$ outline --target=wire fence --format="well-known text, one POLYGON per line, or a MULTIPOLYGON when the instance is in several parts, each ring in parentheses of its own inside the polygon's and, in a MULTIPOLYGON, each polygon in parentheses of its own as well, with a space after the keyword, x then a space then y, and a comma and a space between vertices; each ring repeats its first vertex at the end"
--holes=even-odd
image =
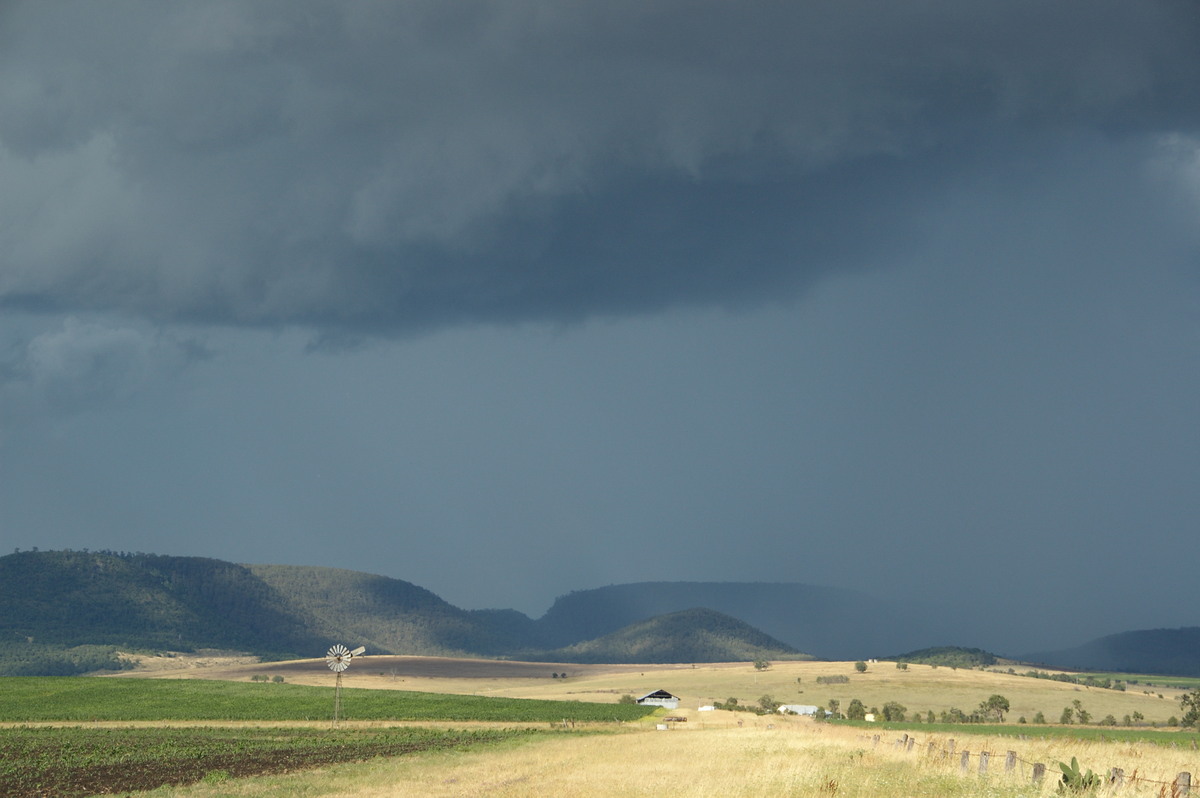
MULTIPOLYGON (((1002 771, 1006 775, 1040 785, 1048 775, 1045 763, 1027 760, 1011 749, 1006 751, 1002 758, 990 751, 956 750, 956 742, 953 738, 946 741, 928 740, 921 744, 907 733, 892 742, 892 748, 910 753, 923 754, 930 761, 944 761, 949 767, 957 763, 960 773, 965 774, 973 771, 982 774, 1002 771)), ((1193 775, 1187 771, 1179 772, 1171 781, 1147 777, 1136 769, 1129 773, 1121 767, 1113 767, 1101 776, 1112 790, 1143 787, 1158 787, 1160 795, 1172 798, 1183 798, 1190 795, 1193 775)), ((881 744, 881 734, 869 736, 875 749, 881 744)), ((1053 776, 1060 777, 1056 771, 1053 776)))

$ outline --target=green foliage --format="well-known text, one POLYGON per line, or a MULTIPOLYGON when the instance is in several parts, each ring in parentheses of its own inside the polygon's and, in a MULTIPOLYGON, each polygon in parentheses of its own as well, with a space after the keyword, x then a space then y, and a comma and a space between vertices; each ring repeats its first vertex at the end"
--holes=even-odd
POLYGON ((895 701, 888 701, 882 706, 881 713, 885 721, 901 722, 905 720, 905 714, 908 708, 895 701))
POLYGON ((773 696, 766 694, 759 698, 758 703, 759 707, 764 714, 774 713, 775 709, 779 704, 773 696))
POLYGON ((1001 695, 993 694, 986 700, 982 702, 979 707, 979 712, 983 721, 988 721, 1003 722, 1005 713, 1009 711, 1010 705, 1008 699, 1001 695))
POLYGON ((768 660, 760 658, 755 660, 753 664, 756 671, 763 671, 768 669, 772 666, 768 660))
MULTIPOLYGON (((0 692, 0 721, 177 720, 318 720, 332 717, 333 689, 280 683, 267 690, 255 683, 194 680, 138 679, 89 679, 46 677, 9 678, 0 692)), ((350 720, 426 720, 532 722, 637 720, 653 712, 655 707, 568 701, 552 701, 349 688, 343 690, 343 717, 350 720)))
POLYGON ((637 703, 636 699, 633 695, 629 694, 623 694, 618 700, 617 704, 628 705, 633 705, 637 703))
POLYGON ((1062 775, 1058 791, 1062 793, 1080 793, 1094 791, 1100 786, 1102 779, 1089 769, 1085 773, 1079 764, 1076 757, 1072 757, 1070 765, 1061 761, 1059 765, 1062 775))
POLYGON ((867 671, 867 665, 865 661, 859 660, 854 663, 855 670, 860 673, 863 673, 867 671))
POLYGON ((1183 695, 1180 699, 1180 706, 1184 713, 1181 723, 1184 727, 1194 727, 1200 725, 1200 689, 1197 689, 1183 695))
POLYGON ((120 671, 132 668, 132 663, 120 656, 115 646, 95 645, 65 646, 48 644, 44 645, 26 643, 22 645, 12 645, 0 651, 0 676, 71 676, 102 671, 120 671))
POLYGON ((864 720, 866 715, 866 708, 861 700, 854 698, 850 702, 846 710, 846 718, 850 720, 864 720))

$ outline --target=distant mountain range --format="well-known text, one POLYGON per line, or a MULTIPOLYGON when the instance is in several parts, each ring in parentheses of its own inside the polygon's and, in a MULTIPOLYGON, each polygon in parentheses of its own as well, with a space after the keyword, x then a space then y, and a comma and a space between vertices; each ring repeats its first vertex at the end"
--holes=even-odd
MULTIPOLYGON (((559 598, 544 616, 536 620, 514 610, 463 610, 413 583, 376 575, 325 567, 235 564, 215 559, 126 553, 61 551, 17 553, 0 557, 0 669, 0 674, 79 672, 116 665, 114 650, 193 650, 207 648, 245 650, 270 658, 319 656, 334 642, 351 642, 379 653, 488 657, 565 662, 701 662, 799 658, 862 659, 954 642, 938 625, 938 614, 902 601, 886 602, 849 590, 792 583, 650 582, 575 591, 559 598)), ((1124 633, 1071 650, 1035 656, 1043 664, 1200 676, 1200 629, 1124 633)))
POLYGON ((1130 631, 1106 636, 1073 648, 1024 655, 1023 660, 1061 668, 1167 675, 1200 676, 1200 627, 1130 631))

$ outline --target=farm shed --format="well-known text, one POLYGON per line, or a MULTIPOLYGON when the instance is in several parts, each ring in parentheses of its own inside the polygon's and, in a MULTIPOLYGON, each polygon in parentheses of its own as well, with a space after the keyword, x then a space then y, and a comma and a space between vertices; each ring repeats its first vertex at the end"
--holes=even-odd
POLYGON ((818 707, 814 705, 784 704, 778 707, 777 711, 782 714, 810 715, 814 715, 818 712, 818 707))
POLYGON ((643 705, 661 706, 670 709, 674 709, 678 708, 680 699, 666 691, 661 689, 650 693, 638 699, 637 703, 643 705))

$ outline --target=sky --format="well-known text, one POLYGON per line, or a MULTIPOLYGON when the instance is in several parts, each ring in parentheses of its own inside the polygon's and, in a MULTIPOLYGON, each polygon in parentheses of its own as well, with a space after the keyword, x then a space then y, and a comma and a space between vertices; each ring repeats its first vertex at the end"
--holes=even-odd
POLYGON ((955 643, 1032 650, 1134 628, 1200 625, 1196 530, 1200 510, 1200 6, 1185 0, 822 2, 619 0, 472 2, 7 2, 0 4, 0 549, 106 549, 357 569, 411 581, 464 608, 513 607, 536 617, 566 591, 637 581, 797 581, 935 601, 975 635, 955 643))

